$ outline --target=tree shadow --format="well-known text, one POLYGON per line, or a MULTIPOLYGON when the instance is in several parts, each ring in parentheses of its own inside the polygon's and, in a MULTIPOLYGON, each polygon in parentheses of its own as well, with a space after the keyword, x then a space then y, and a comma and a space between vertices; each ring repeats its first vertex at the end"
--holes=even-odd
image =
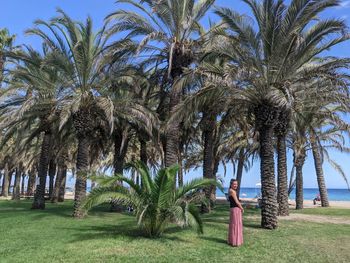
POLYGON ((260 223, 256 222, 257 223, 251 222, 247 223, 243 223, 243 226, 247 228, 262 229, 260 223))
POLYGON ((118 239, 121 237, 125 239, 129 242, 136 242, 142 239, 161 240, 165 239, 175 241, 185 241, 179 237, 173 236, 169 236, 168 234, 179 232, 179 228, 175 228, 177 227, 167 229, 161 237, 157 238, 152 238, 135 226, 131 225, 133 223, 128 220, 124 220, 124 222, 121 222, 117 225, 92 225, 80 226, 77 228, 59 228, 61 229, 68 230, 72 233, 73 239, 69 242, 78 242, 87 240, 110 239, 118 239))
POLYGON ((212 237, 207 236, 203 236, 199 238, 202 238, 200 239, 206 240, 212 242, 223 244, 227 245, 227 240, 222 238, 212 237))
POLYGON ((46 209, 31 209, 32 202, 28 200, 23 200, 19 201, 15 201, 1 202, 0 209, 1 214, 2 212, 1 218, 8 218, 15 217, 21 215, 26 215, 33 220, 41 219, 46 217, 53 216, 66 217, 66 218, 70 217, 72 213, 72 209, 68 209, 67 205, 62 206, 62 205, 58 206, 50 205, 52 204, 46 205, 46 209))

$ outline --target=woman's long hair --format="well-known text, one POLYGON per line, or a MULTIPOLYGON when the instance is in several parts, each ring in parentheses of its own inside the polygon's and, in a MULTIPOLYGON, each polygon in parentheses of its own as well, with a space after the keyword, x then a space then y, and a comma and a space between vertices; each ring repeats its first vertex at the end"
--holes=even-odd
POLYGON ((236 181, 237 183, 237 180, 235 179, 231 179, 230 182, 228 190, 228 194, 229 194, 231 187, 232 183, 236 181))

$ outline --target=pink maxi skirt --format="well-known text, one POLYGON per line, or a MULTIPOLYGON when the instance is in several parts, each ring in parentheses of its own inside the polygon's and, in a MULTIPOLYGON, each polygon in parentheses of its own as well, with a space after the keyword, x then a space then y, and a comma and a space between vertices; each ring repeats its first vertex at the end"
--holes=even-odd
POLYGON ((239 246, 243 244, 243 233, 242 216, 242 212, 240 208, 236 207, 232 208, 230 208, 230 217, 228 235, 228 244, 232 246, 239 246))

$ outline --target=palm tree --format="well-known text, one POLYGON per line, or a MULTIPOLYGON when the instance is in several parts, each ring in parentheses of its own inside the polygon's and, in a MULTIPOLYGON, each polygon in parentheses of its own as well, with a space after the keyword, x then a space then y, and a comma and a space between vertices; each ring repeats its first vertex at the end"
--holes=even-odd
POLYGON ((326 58, 326 66, 324 63, 314 64, 313 60, 322 52, 347 39, 344 33, 345 25, 343 21, 335 20, 319 20, 314 23, 314 18, 321 12, 338 4, 338 0, 330 1, 309 1, 293 0, 287 7, 283 1, 266 0, 259 2, 252 0, 244 0, 252 10, 257 26, 258 32, 248 19, 227 8, 220 8, 215 11, 223 20, 226 29, 217 32, 221 39, 221 48, 218 49, 222 56, 228 57, 233 65, 238 65, 241 82, 246 87, 243 93, 245 102, 253 116, 256 128, 259 133, 261 167, 262 199, 262 219, 261 224, 263 228, 273 229, 277 227, 277 218, 278 210, 274 170, 274 159, 273 134, 280 112, 284 109, 290 109, 292 100, 289 93, 290 84, 315 77, 325 67, 329 66, 338 59, 326 58))
POLYGON ((16 67, 11 72, 11 81, 6 92, 12 92, 17 91, 18 95, 10 97, 3 107, 7 110, 6 117, 2 122, 8 127, 5 138, 3 140, 3 145, 15 132, 26 134, 26 140, 22 141, 22 146, 29 145, 33 139, 43 134, 38 169, 38 175, 40 182, 36 192, 32 207, 34 209, 45 209, 45 191, 46 179, 49 163, 50 154, 53 144, 52 136, 53 132, 53 123, 57 121, 56 106, 60 91, 59 86, 62 85, 62 79, 59 72, 55 69, 46 65, 46 61, 51 55, 48 51, 46 46, 43 44, 43 55, 31 48, 27 48, 26 50, 13 52, 9 54, 16 61, 16 67))
POLYGON ((112 64, 110 71, 108 73, 110 83, 110 87, 104 95, 109 96, 114 106, 113 116, 114 118, 114 128, 112 136, 114 155, 113 166, 115 174, 122 174, 126 160, 128 149, 133 138, 137 136, 139 141, 142 138, 139 148, 142 144, 142 157, 146 162, 146 138, 158 138, 159 121, 154 112, 155 104, 150 97, 157 85, 151 85, 151 74, 145 71, 143 67, 131 65, 122 59, 120 59, 112 64))
MULTIPOLYGON (((185 68, 192 64, 195 60, 195 50, 199 48, 199 44, 202 38, 201 35, 202 29, 199 22, 207 12, 214 2, 214 0, 195 1, 196 0, 149 0, 138 3, 132 0, 116 1, 119 3, 126 3, 135 8, 139 13, 126 10, 119 10, 107 16, 107 21, 116 21, 110 29, 110 33, 117 33, 121 31, 128 31, 127 37, 131 39, 135 37, 143 37, 136 47, 136 52, 142 52, 149 57, 146 63, 155 65, 159 75, 162 76, 163 89, 169 88, 168 94, 169 100, 165 109, 166 115, 173 114, 176 107, 182 99, 183 90, 181 80, 185 68), (200 37, 194 40, 193 36, 199 33, 200 37), (159 45, 155 45, 158 41, 159 45)), ((165 134, 165 166, 168 167, 178 162, 179 155, 180 135, 180 125, 176 122, 171 122, 167 127, 165 134)))
POLYGON ((307 156, 306 154, 307 140, 306 135, 306 131, 305 127, 302 122, 297 122, 295 126, 293 127, 292 136, 293 158, 293 162, 295 167, 296 175, 296 209, 303 209, 303 204, 304 200, 303 193, 303 168, 307 156))
POLYGON ((343 137, 342 133, 348 133, 348 125, 339 115, 343 112, 347 112, 349 103, 348 88, 345 80, 348 78, 341 73, 339 73, 341 68, 336 67, 329 71, 329 76, 332 76, 333 80, 321 78, 310 84, 306 96, 302 90, 298 91, 296 104, 302 104, 294 108, 295 112, 294 121, 298 123, 301 128, 304 135, 307 133, 309 142, 304 150, 302 155, 311 148, 313 156, 318 185, 321 198, 321 205, 325 207, 329 206, 328 196, 323 173, 322 165, 324 156, 341 174, 343 174, 340 166, 329 159, 327 149, 332 148, 344 152, 348 152, 347 148, 343 146, 343 137))
POLYGON ((153 178, 148 169, 142 162, 137 162, 129 165, 141 175, 141 181, 142 187, 136 184, 130 179, 122 176, 112 177, 102 177, 102 179, 94 178, 100 182, 100 186, 94 189, 89 195, 84 203, 84 208, 89 209, 97 205, 108 201, 112 198, 118 200, 121 204, 130 205, 135 209, 139 227, 150 237, 157 237, 161 235, 168 223, 173 222, 183 227, 188 226, 195 226, 200 234, 203 232, 203 225, 197 208, 193 202, 200 198, 194 192, 205 186, 215 183, 213 180, 195 179, 181 187, 174 189, 174 185, 178 168, 177 166, 161 169, 157 173, 153 178), (118 179, 128 184, 129 188, 114 184, 118 179))
POLYGON ((52 51, 51 59, 46 63, 56 69, 64 78, 63 85, 65 87, 65 95, 61 101, 60 106, 61 128, 67 121, 72 119, 74 125, 76 137, 78 141, 77 160, 76 159, 77 176, 75 186, 74 210, 73 217, 81 217, 80 205, 82 200, 86 194, 86 179, 84 175, 88 168, 89 162, 89 150, 91 138, 99 122, 107 119, 110 124, 112 121, 109 117, 113 107, 109 99, 102 96, 95 95, 104 88, 105 81, 103 70, 105 63, 103 56, 108 38, 104 34, 104 29, 96 33, 92 31, 92 22, 90 18, 86 19, 85 24, 74 21, 61 10, 58 10, 59 16, 52 19, 49 23, 39 20, 35 22, 37 27, 26 32, 30 34, 36 35, 42 38, 44 42, 52 51))

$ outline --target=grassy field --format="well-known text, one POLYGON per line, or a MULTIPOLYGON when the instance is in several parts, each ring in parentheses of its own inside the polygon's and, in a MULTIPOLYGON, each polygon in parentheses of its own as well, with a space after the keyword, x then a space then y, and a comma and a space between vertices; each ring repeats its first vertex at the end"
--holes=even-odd
MULTIPOLYGON (((159 239, 150 239, 139 236, 134 217, 130 215, 105 212, 107 207, 101 207, 92 211, 86 219, 78 220, 70 218, 72 202, 56 205, 48 204, 46 211, 30 211, 30 201, 22 201, 18 203, 10 201, 0 201, 0 262, 152 262, 319 262, 350 262, 350 226, 338 224, 325 224, 302 222, 281 221, 278 230, 274 231, 263 230, 259 228, 258 210, 246 210, 244 222, 244 246, 239 248, 231 248, 226 243, 228 215, 228 206, 220 205, 212 214, 204 216, 205 226, 204 235, 197 235, 194 231, 188 230, 180 231, 178 227, 170 226, 163 237, 159 239)), ((306 209, 302 213, 340 216, 350 219, 350 210, 338 209, 321 209, 306 209)))

